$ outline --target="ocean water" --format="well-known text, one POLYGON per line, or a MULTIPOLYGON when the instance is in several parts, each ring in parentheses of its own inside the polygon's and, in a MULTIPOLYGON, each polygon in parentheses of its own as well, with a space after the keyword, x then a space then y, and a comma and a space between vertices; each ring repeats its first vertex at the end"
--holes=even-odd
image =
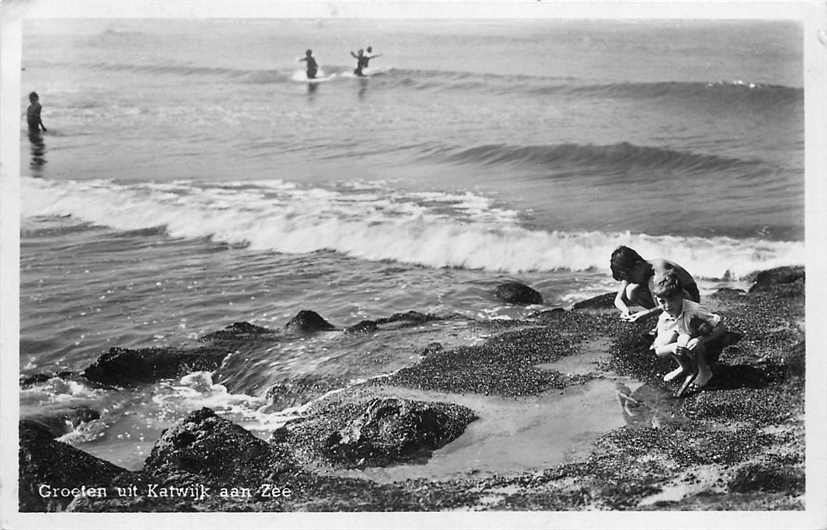
MULTIPOLYGON (((21 101, 22 196, 21 243, 21 373, 81 370, 110 347, 187 346, 204 334, 240 320, 279 329, 301 309, 313 309, 340 327, 409 310, 484 319, 515 318, 541 308, 508 308, 492 297, 495 286, 506 280, 523 281, 540 291, 551 308, 615 288, 607 264, 612 249, 624 243, 647 257, 673 258, 699 279, 703 293, 723 285, 742 285, 748 272, 803 261, 803 97, 801 29, 796 23, 693 21, 586 21, 34 20, 24 23, 22 92, 39 91, 47 133, 41 142, 31 142, 24 131, 26 101, 21 101), (372 61, 368 78, 355 78, 349 51, 369 45, 382 55, 372 61), (307 83, 298 59, 311 47, 321 67, 320 82, 307 83)), ((348 338, 338 334, 284 341, 266 350, 237 353, 219 371, 114 393, 56 380, 22 391, 23 414, 84 403, 103 411, 103 417, 66 436, 70 442, 128 467, 139 467, 158 432, 195 407, 210 406, 263 435, 283 418, 263 397, 269 386, 307 376, 357 382, 414 363, 418 351, 431 341, 466 343, 482 340, 469 325, 453 323, 348 338)))

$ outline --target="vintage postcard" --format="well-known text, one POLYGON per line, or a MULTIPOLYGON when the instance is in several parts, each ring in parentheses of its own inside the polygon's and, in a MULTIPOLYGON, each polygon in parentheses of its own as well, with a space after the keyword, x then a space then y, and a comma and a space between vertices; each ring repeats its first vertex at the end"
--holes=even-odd
POLYGON ((515 2, 134 4, 15 2, 3 7, 2 194, 3 528, 145 526, 238 527, 625 527, 824 527, 824 359, 805 344, 823 344, 824 254, 825 6, 814 3, 637 4, 515 2))

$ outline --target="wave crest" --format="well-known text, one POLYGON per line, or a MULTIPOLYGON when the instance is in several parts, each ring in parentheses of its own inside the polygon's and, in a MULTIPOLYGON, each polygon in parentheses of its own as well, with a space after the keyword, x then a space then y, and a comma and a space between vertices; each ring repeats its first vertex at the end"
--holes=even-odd
POLYGON ((217 185, 178 182, 163 184, 118 184, 106 181, 56 182, 24 178, 24 216, 66 215, 125 231, 164 226, 169 236, 195 239, 209 237, 215 240, 286 253, 309 253, 321 250, 331 250, 367 260, 391 260, 433 267, 452 267, 507 272, 607 269, 610 254, 618 245, 629 245, 645 256, 669 258, 683 264, 697 276, 705 278, 740 278, 758 269, 804 263, 804 245, 800 242, 770 241, 754 238, 654 236, 624 232, 533 230, 521 225, 516 212, 495 206, 490 199, 469 193, 407 192, 366 185, 340 189, 304 188, 280 181, 252 182, 217 185))

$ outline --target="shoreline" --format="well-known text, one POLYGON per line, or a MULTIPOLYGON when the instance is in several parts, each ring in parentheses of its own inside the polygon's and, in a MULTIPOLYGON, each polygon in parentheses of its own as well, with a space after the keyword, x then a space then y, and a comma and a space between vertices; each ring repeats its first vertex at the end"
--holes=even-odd
MULTIPOLYGON (((803 510, 804 468, 803 386, 804 382, 804 267, 785 267, 756 274, 750 292, 724 288, 705 298, 703 303, 723 315, 729 328, 744 334, 742 340, 724 349, 708 390, 678 400, 664 397, 670 387, 660 379, 668 364, 653 357, 641 337, 653 322, 627 323, 618 321, 609 296, 602 295, 576 305, 572 310, 546 310, 518 323, 475 323, 490 328, 491 336, 480 345, 452 347, 431 346, 416 364, 320 398, 303 407, 302 417, 279 428, 268 442, 203 408, 163 432, 141 471, 127 471, 56 440, 44 426, 23 419, 20 425, 20 511, 222 511, 553 510, 694 510, 803 510), (473 427, 481 413, 466 406, 418 399, 426 393, 460 394, 515 401, 560 392, 613 376, 629 377, 643 384, 635 390, 619 390, 625 425, 596 436, 586 456, 536 471, 480 476, 472 472, 445 481, 416 478, 384 483, 314 472, 313 465, 353 470, 425 460, 473 427), (144 495, 44 499, 36 490, 43 483, 60 488, 135 485, 144 495), (212 495, 201 498, 149 496, 150 486, 161 487, 249 488, 251 496, 212 495), (571 375, 554 369, 555 364, 578 355, 592 356, 596 369, 571 375), (291 489, 290 497, 262 491, 262 485, 291 489)), ((151 351, 136 355, 148 372, 128 363, 131 384, 211 367, 221 347, 206 343, 194 362, 191 352, 179 352, 174 362, 159 363, 151 351)), ((247 324, 234 327, 230 342, 266 340, 268 330, 247 324)), ((124 384, 124 380, 101 375, 102 357, 88 373, 102 384, 124 384)), ((410 313, 412 326, 427 320, 410 313)), ((359 330, 374 328, 362 322, 359 330)))

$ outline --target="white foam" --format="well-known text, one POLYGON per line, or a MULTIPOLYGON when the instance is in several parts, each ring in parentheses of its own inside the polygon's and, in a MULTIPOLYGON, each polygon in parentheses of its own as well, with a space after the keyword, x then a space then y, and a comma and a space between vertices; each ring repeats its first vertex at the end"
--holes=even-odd
POLYGON ((164 226, 170 236, 185 238, 207 237, 234 244, 248 244, 252 249, 294 253, 306 253, 326 249, 369 260, 391 260, 434 267, 457 267, 514 273, 532 271, 608 269, 608 257, 618 245, 628 245, 647 257, 664 257, 685 265, 695 275, 704 278, 737 278, 753 271, 778 266, 804 263, 804 243, 718 237, 653 236, 626 232, 577 232, 530 230, 520 225, 516 211, 495 207, 490 199, 470 193, 406 192, 381 187, 334 190, 319 188, 303 188, 280 181, 267 181, 215 184, 199 184, 187 182, 121 184, 103 180, 81 181, 51 181, 23 178, 23 217, 67 215, 120 230, 128 230, 164 226))
POLYGON ((298 70, 294 71, 290 78, 292 81, 301 82, 309 82, 313 83, 326 82, 331 80, 335 78, 337 74, 333 73, 328 76, 322 68, 317 71, 317 77, 312 79, 308 78, 305 70, 298 70))

